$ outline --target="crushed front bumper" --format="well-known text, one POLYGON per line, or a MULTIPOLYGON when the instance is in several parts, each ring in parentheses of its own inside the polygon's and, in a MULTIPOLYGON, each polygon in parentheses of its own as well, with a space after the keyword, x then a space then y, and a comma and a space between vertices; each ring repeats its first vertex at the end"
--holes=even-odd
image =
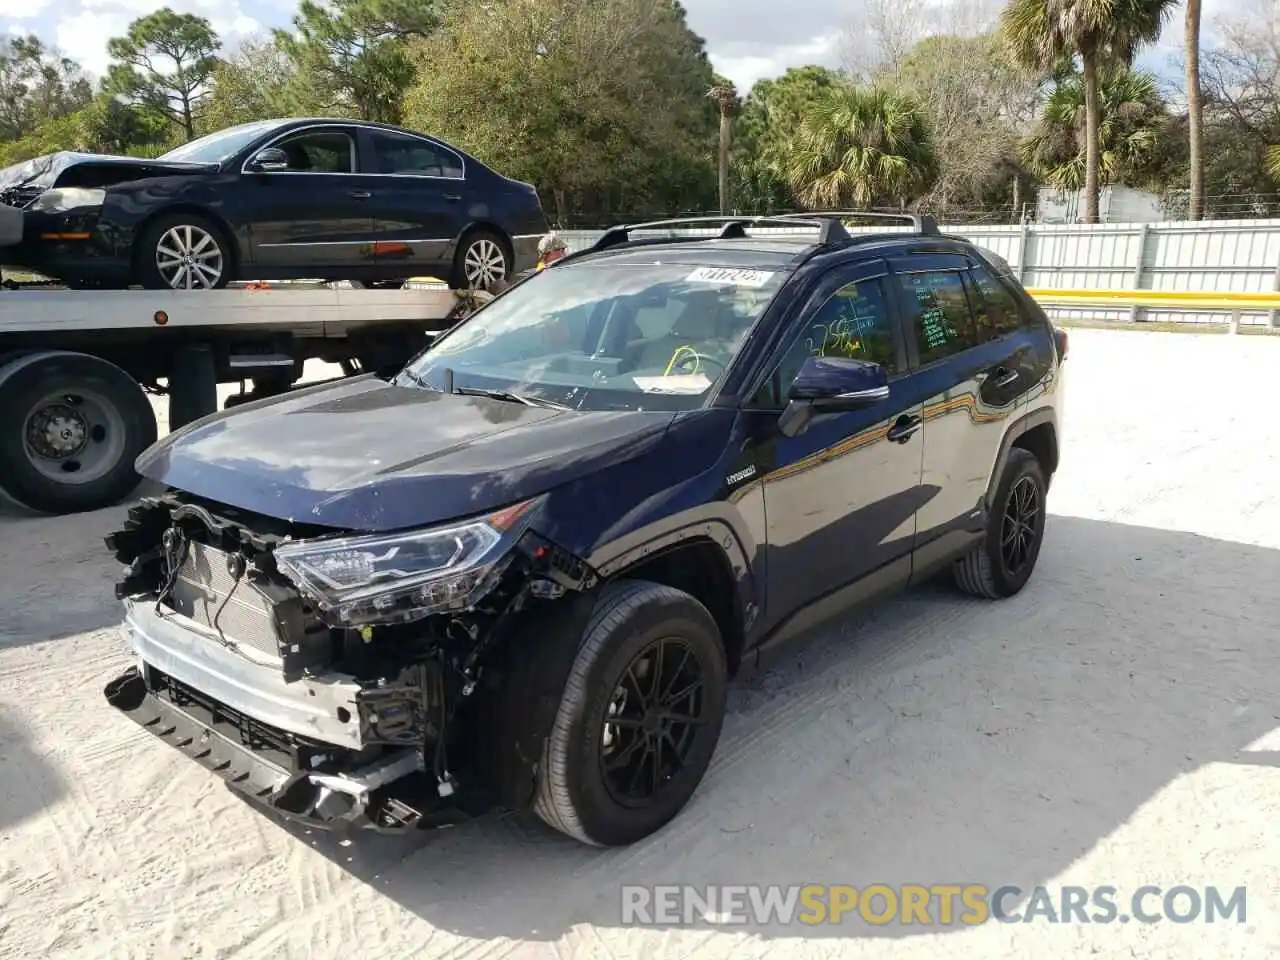
POLYGON ((171 611, 156 612, 154 603, 126 602, 125 635, 139 662, 109 683, 103 691, 108 702, 148 731, 211 770, 246 798, 286 819, 320 829, 342 831, 357 828, 388 832, 460 822, 480 811, 441 802, 437 781, 427 773, 423 751, 406 747, 384 750, 374 759, 357 763, 356 757, 371 755, 362 739, 356 680, 336 673, 286 684, 277 664, 257 662, 196 623, 171 611))
POLYGON ((128 643, 140 661, 262 723, 301 736, 356 751, 364 747, 356 699, 361 687, 353 678, 342 674, 328 674, 291 683, 285 682, 278 660, 272 662, 252 650, 224 640, 217 633, 178 613, 162 609, 158 613, 153 602, 126 601, 124 629, 128 643))
POLYGON ((362 769, 340 774, 285 769, 211 729, 208 725, 148 689, 142 668, 132 667, 108 684, 104 691, 107 701, 156 737, 160 738, 221 777, 230 787, 254 803, 290 821, 321 829, 340 832, 355 828, 394 832, 422 825, 418 810, 383 794, 385 787, 422 770, 422 754, 406 749, 362 769))

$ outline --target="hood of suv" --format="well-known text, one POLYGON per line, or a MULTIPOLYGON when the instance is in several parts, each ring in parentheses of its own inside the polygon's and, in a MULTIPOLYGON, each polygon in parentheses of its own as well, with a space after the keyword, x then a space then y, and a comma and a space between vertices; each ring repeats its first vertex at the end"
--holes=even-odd
POLYGON ((136 468, 144 477, 217 502, 292 522, 348 529, 379 531, 424 526, 499 508, 546 491, 595 469, 637 456, 658 444, 674 415, 669 412, 566 411, 392 385, 368 375, 249 404, 202 419, 161 440, 138 459, 136 468))

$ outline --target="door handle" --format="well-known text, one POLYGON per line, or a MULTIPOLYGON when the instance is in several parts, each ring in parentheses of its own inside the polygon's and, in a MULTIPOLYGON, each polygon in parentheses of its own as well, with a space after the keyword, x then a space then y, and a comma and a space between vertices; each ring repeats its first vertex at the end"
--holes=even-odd
POLYGON ((922 419, 917 416, 904 414, 897 419, 887 432, 887 439, 893 442, 904 443, 922 427, 922 419))
POLYGON ((991 385, 997 388, 1002 388, 1010 385, 1017 381, 1020 375, 1017 370, 1011 370, 1003 365, 995 369, 992 374, 991 385))
POLYGON ((461 194, 450 193, 442 195, 445 200, 457 202, 461 199, 461 194))
POLYGON ((367 199, 371 197, 370 191, 358 190, 350 192, 350 197, 357 199, 367 199))

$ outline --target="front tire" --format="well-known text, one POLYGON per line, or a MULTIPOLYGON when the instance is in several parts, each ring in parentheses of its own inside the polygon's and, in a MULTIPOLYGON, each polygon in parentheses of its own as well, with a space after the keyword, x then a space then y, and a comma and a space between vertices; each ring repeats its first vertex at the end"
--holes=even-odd
POLYGON ((692 596, 667 586, 636 579, 607 585, 585 630, 540 764, 534 810, 549 826, 592 846, 625 846, 647 837, 675 817, 689 801, 705 774, 720 736, 726 706, 728 669, 719 630, 707 609, 692 596))
POLYGON ((222 230, 210 220, 195 213, 178 212, 159 216, 146 227, 138 241, 137 258, 138 280, 145 289, 167 290, 222 289, 234 278, 235 268, 231 247, 222 230))
POLYGON ((76 354, 51 354, 25 363, 0 382, 0 485, 10 497, 32 510, 57 514, 95 510, 121 501, 140 482, 133 465, 139 455, 158 438, 153 408, 138 385, 118 367, 98 358, 76 354))
POLYGON ((965 593, 988 599, 1002 599, 1018 593, 1029 580, 1038 558, 1045 531, 1047 482, 1043 468, 1037 458, 1027 450, 1013 447, 1009 453, 987 523, 987 531, 982 541, 968 554, 955 563, 952 573, 957 584, 965 593))
POLYGON ((488 290, 496 281, 509 279, 513 269, 512 258, 503 239, 490 230, 475 230, 464 237, 456 252, 449 286, 455 289, 471 289, 488 290))

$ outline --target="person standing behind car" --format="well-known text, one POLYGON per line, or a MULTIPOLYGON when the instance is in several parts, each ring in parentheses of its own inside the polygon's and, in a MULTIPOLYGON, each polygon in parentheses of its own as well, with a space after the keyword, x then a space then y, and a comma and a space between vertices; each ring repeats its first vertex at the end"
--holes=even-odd
POLYGON ((568 251, 566 242, 553 231, 542 238, 538 247, 539 259, 535 269, 539 271, 567 255, 568 251))
POLYGON ((535 267, 521 272, 510 279, 502 279, 492 282, 488 289, 489 293, 497 295, 525 280, 568 254, 567 245, 556 233, 552 232, 543 237, 539 242, 538 251, 539 258, 535 267))

